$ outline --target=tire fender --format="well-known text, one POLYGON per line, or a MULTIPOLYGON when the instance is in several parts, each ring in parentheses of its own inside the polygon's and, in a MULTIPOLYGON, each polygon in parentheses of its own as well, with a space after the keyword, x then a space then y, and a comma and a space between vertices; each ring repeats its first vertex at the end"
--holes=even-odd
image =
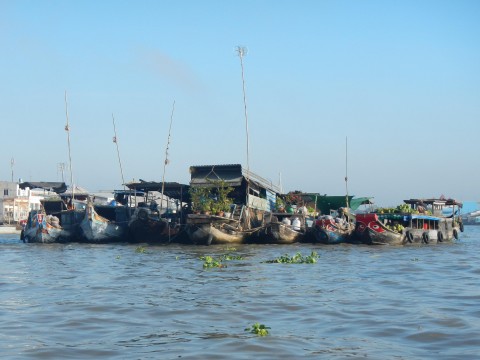
POLYGON ((426 244, 430 243, 428 242, 430 241, 428 232, 424 232, 422 235, 423 242, 426 244))
POLYGON ((407 242, 412 243, 413 243, 414 237, 412 232, 408 231, 406 234, 406 238, 407 242))
POLYGON ((438 243, 439 242, 443 242, 444 240, 444 236, 442 231, 438 231, 437 236, 438 243))

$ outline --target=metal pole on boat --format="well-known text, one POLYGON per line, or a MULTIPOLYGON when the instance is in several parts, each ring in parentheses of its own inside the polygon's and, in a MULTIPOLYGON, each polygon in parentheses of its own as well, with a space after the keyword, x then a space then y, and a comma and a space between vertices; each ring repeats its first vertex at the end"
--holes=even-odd
POLYGON ((121 173, 122 182, 124 190, 125 190, 125 184, 123 170, 120 155, 118 141, 118 139, 116 131, 116 126, 114 116, 112 112, 112 117, 114 132, 113 142, 115 143, 116 147, 119 164, 121 173))
POLYGON ((165 178, 166 166, 169 162, 168 157, 168 152, 169 148, 171 131, 173 119, 173 116, 175 108, 175 100, 174 100, 172 108, 170 123, 168 136, 167 141, 167 143, 165 153, 165 158, 163 171, 162 180, 161 202, 160 206, 160 210, 162 210, 163 206, 164 192, 165 182, 165 178))
POLYGON ((346 204, 347 210, 349 207, 348 188, 348 137, 346 137, 346 141, 345 145, 346 147, 345 160, 346 160, 345 167, 345 176, 346 194, 346 204))
MULTIPOLYGON (((237 46, 236 50, 240 60, 241 67, 242 83, 243 94, 244 110, 245 119, 246 135, 247 164, 246 181, 247 179, 246 198, 246 206, 248 209, 249 201, 249 178, 250 174, 249 169, 249 140, 248 121, 247 104, 246 100, 245 81, 244 73, 243 58, 247 53, 248 51, 246 47, 237 46)), ((249 218, 249 212, 247 211, 246 217, 249 218)))
POLYGON ((70 178, 72 194, 72 198, 71 200, 73 206, 74 196, 74 191, 75 187, 73 183, 73 175, 72 164, 71 155, 70 134, 69 121, 68 110, 67 95, 67 91, 65 91, 65 99, 66 119, 66 124, 65 129, 67 133, 68 150, 69 156, 69 160, 70 178))
POLYGON ((243 57, 247 54, 247 50, 245 47, 237 46, 236 50, 240 59, 241 68, 242 80, 243 97, 244 105, 245 123, 246 129, 247 151, 247 170, 249 173, 249 138, 248 123, 247 104, 246 100, 245 81, 244 74, 243 57))

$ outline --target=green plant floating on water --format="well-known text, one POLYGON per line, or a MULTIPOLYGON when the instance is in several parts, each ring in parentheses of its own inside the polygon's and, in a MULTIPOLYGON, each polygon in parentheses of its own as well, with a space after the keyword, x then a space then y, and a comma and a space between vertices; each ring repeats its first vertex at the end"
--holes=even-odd
POLYGON ((221 259, 216 259, 210 256, 204 256, 199 259, 204 261, 203 267, 206 268, 223 268, 227 266, 223 264, 222 265, 221 259))
POLYGON ((222 262, 228 261, 239 260, 243 260, 243 256, 237 255, 225 254, 219 257, 205 256, 200 257, 200 260, 204 261, 203 267, 206 268, 224 268, 228 266, 222 262))
POLYGON ((314 251, 312 251, 310 255, 304 256, 299 252, 292 256, 289 256, 288 253, 273 260, 264 261, 267 263, 275 263, 296 264, 304 264, 308 263, 309 264, 316 263, 319 257, 318 253, 314 251))
POLYGON ((226 254, 221 257, 223 261, 241 260, 245 260, 244 259, 241 255, 236 255, 226 254))
POLYGON ((136 248, 135 251, 137 253, 147 253, 147 251, 146 247, 140 246, 136 248))
POLYGON ((256 323, 244 330, 259 336, 267 336, 269 333, 268 329, 270 329, 270 327, 268 327, 263 324, 256 323))

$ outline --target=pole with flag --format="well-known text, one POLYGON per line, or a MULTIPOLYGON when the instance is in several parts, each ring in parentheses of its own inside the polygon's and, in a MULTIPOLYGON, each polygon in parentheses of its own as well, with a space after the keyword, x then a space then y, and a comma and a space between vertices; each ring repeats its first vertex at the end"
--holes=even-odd
POLYGON ((165 183, 165 179, 166 165, 168 165, 169 161, 168 156, 168 152, 170 143, 171 131, 175 106, 175 100, 174 100, 172 108, 170 123, 165 154, 164 168, 163 169, 162 182, 161 199, 160 210, 162 210, 163 206, 164 193, 165 183))

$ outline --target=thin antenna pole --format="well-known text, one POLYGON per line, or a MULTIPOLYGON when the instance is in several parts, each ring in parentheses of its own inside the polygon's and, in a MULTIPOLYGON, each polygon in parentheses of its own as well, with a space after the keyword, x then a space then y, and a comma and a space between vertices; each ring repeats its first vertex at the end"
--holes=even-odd
POLYGON ((279 188, 281 193, 283 194, 282 178, 281 172, 279 172, 279 188))
POLYGON ((170 123, 168 136, 167 141, 167 143, 165 153, 165 158, 163 172, 162 178, 162 182, 161 201, 160 210, 162 210, 163 206, 164 191, 165 183, 165 178, 166 166, 169 162, 168 157, 168 152, 169 148, 171 131, 175 106, 175 100, 174 100, 172 108, 170 123))
POLYGON ((73 173, 72 166, 71 153, 70 136, 69 119, 68 112, 67 97, 67 93, 65 90, 65 99, 66 119, 66 124, 65 129, 67 132, 68 151, 69 155, 69 161, 70 177, 72 192, 72 204, 73 206, 74 196, 74 191, 75 187, 73 181, 73 173))
POLYGON ((11 159, 11 182, 13 182, 14 174, 14 167, 15 161, 13 157, 11 159))
POLYGON ((65 182, 64 169, 65 171, 65 163, 61 162, 62 163, 58 163, 58 170, 61 172, 62 182, 65 182))
POLYGON ((346 141, 345 146, 346 150, 345 157, 345 177, 346 195, 346 205, 347 209, 349 208, 348 183, 348 139, 346 136, 346 141))
POLYGON ((243 58, 247 53, 247 49, 244 47, 237 46, 237 52, 240 59, 241 69, 242 79, 243 97, 244 105, 245 123, 246 129, 247 151, 247 172, 248 170, 247 177, 249 174, 249 169, 250 171, 249 164, 249 136, 248 125, 247 104, 246 99, 245 82, 244 73, 243 58))
POLYGON ((118 139, 116 131, 116 126, 113 113, 112 114, 112 119, 113 123, 114 133, 113 141, 116 145, 117 154, 120 168, 122 181, 122 184, 125 191, 125 183, 122 165, 120 155, 118 141, 118 139))

